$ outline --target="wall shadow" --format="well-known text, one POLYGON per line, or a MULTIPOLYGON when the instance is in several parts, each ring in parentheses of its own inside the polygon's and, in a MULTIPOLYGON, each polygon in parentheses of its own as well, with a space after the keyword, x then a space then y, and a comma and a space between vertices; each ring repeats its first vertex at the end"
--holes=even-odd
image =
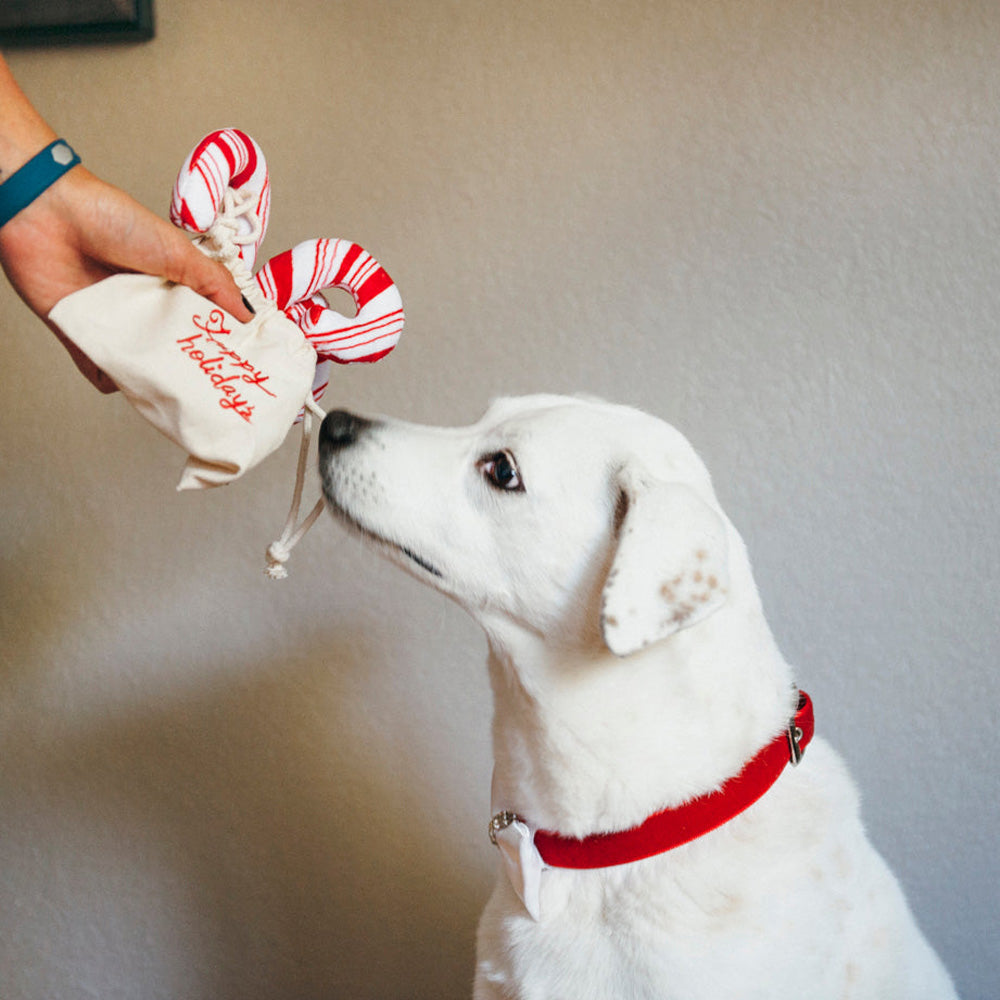
POLYGON ((353 717, 364 709, 346 692, 345 679, 371 667, 363 640, 340 632, 333 643, 320 636, 292 651, 283 663, 246 664, 246 670, 183 696, 134 709, 52 746, 39 747, 27 739, 6 742, 10 802, 50 829, 87 828, 106 845, 120 842, 124 867, 137 854, 144 857, 131 906, 140 916, 145 896, 166 889, 176 908, 167 914, 188 958, 182 979, 196 990, 184 996, 220 1000, 327 998, 463 998, 471 995, 476 921, 487 890, 473 859, 489 845, 466 850, 432 834, 435 806, 424 786, 412 786, 412 760, 375 770, 374 760, 392 761, 391 753, 364 744, 375 730, 358 727, 353 717))

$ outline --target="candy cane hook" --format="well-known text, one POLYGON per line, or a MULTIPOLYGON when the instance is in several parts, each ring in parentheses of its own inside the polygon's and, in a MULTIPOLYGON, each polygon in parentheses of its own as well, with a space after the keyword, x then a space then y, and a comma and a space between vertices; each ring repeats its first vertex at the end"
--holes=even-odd
MULTIPOLYGON (((239 192, 249 199, 251 207, 260 223, 260 231, 254 243, 238 247, 241 257, 251 269, 266 231, 270 210, 270 181, 263 153, 256 141, 238 129, 224 129, 211 132, 202 139, 187 157, 176 179, 171 200, 170 217, 174 224, 192 233, 205 234, 219 216, 227 188, 239 192)), ((243 236, 249 236, 254 229, 247 219, 240 219, 243 236)))
POLYGON ((357 244, 340 239, 316 239, 306 241, 268 261, 255 276, 262 292, 299 326, 321 359, 329 359, 339 363, 374 362, 389 353, 399 340, 404 322, 401 298, 389 275, 373 257, 357 244), (331 308, 319 291, 333 286, 351 293, 357 307, 357 316, 346 317, 331 308))

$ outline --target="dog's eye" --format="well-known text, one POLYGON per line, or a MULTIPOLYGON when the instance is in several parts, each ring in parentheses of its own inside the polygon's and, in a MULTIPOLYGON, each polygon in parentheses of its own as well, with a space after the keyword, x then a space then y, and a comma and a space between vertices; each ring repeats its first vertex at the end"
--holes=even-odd
POLYGON ((512 455, 504 450, 483 457, 478 464, 482 473, 489 483, 498 489, 506 491, 523 491, 524 487, 520 474, 512 455))

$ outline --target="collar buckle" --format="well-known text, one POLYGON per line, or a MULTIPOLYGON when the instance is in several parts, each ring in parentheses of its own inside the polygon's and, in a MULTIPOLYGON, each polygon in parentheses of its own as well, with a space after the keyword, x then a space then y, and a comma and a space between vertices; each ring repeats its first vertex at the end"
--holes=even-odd
POLYGON ((519 820, 520 818, 516 813, 505 810, 495 814, 491 819, 488 828, 489 839, 494 846, 497 846, 497 834, 519 820))
POLYGON ((790 720, 786 733, 789 750, 789 758, 792 766, 798 766, 804 756, 804 748, 801 742, 804 736, 803 729, 797 723, 798 716, 805 707, 807 699, 800 693, 796 712, 790 720))

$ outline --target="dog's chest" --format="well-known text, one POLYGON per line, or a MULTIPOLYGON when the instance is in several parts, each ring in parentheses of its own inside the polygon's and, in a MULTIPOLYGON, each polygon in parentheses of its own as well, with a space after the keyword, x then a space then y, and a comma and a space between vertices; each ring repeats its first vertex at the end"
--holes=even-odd
MULTIPOLYGON (((700 846, 647 862, 599 872, 545 871, 541 899, 541 920, 532 921, 504 877, 499 880, 480 927, 480 989, 476 996, 588 1000, 628 997, 638 1000, 716 1000, 724 996, 768 1000, 780 994, 781 983, 809 982, 812 997, 843 997, 851 976, 860 977, 865 962, 880 962, 876 955, 860 960, 845 943, 866 940, 897 920, 892 906, 872 901, 869 890, 887 878, 875 856, 856 832, 842 837, 821 837, 800 827, 794 842, 723 834, 700 846), (504 986, 493 992, 484 985, 504 986)), ((857 994, 877 998, 878 990, 857 994)))
MULTIPOLYGON (((761 948, 761 939, 780 932, 777 927, 762 926, 762 914, 738 896, 723 894, 708 902, 699 902, 679 891, 675 897, 650 899, 640 892, 606 893, 556 886, 549 882, 545 900, 549 915, 538 922, 527 921, 514 907, 494 926, 499 933, 490 941, 491 918, 485 914, 480 937, 480 979, 499 988, 496 994, 483 990, 477 996, 588 1000, 628 997, 638 1000, 716 1000, 723 996, 772 998, 774 982, 793 981, 802 971, 794 946, 775 959, 773 948, 761 948), (764 955, 771 955, 763 969, 764 955)), ((570 875, 570 881, 591 882, 590 873, 570 875)), ((833 956, 827 954, 820 964, 830 967, 833 956)), ((794 942, 794 928, 788 927, 786 939, 794 942)))

